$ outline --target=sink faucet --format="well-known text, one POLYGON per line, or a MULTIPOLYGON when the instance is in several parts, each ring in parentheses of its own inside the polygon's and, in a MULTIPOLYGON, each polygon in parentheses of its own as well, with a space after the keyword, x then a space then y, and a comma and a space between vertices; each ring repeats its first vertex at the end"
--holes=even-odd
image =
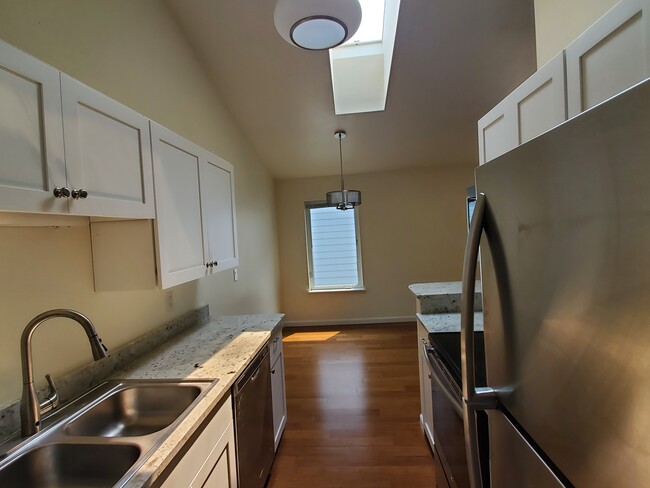
POLYGON ((21 354, 23 385, 23 390, 20 407, 21 417, 21 435, 25 437, 30 436, 38 432, 41 427, 41 415, 50 411, 58 405, 59 396, 50 375, 46 375, 50 391, 44 402, 39 403, 34 386, 32 353, 31 342, 34 331, 44 322, 52 318, 60 317, 72 319, 84 328, 91 346, 93 358, 97 360, 107 357, 107 349, 103 344, 90 320, 81 313, 68 309, 54 309, 40 314, 30 321, 24 329, 21 339, 21 354))

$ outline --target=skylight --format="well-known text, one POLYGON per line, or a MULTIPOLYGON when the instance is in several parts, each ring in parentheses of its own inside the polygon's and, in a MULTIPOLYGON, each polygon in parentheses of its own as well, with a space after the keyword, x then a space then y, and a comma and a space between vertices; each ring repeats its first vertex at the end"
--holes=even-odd
POLYGON ((360 0, 360 4, 362 9, 362 20, 358 30, 343 46, 356 45, 365 43, 382 41, 383 36, 385 9, 385 0, 360 0))
POLYGON ((348 42, 329 51, 335 113, 339 115, 345 114, 381 111, 385 109, 400 4, 400 0, 360 0, 363 16, 359 29, 348 42))

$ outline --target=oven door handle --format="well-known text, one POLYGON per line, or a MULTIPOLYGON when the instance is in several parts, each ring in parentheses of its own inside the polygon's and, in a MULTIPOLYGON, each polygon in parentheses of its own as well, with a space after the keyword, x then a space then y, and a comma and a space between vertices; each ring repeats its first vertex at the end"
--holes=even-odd
POLYGON ((436 362, 431 360, 431 356, 435 355, 433 347, 423 343, 424 355, 427 363, 431 371, 432 378, 440 388, 446 397, 451 403, 455 411, 462 417, 463 413, 463 409, 461 401, 447 381, 443 372, 436 362))

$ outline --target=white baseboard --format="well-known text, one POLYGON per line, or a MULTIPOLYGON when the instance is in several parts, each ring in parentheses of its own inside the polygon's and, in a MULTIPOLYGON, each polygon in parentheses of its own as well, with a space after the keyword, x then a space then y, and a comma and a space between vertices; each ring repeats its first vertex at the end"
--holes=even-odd
POLYGON ((348 325, 371 324, 399 323, 404 322, 416 322, 416 315, 411 316, 391 317, 356 318, 352 319, 317 320, 295 321, 284 321, 284 327, 309 326, 332 326, 330 325, 339 326, 348 325))

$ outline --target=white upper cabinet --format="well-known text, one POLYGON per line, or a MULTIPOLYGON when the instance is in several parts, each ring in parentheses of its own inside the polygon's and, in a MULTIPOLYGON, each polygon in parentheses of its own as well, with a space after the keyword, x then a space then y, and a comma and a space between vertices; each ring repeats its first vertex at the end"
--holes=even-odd
POLYGON ((69 209, 65 198, 54 198, 53 191, 55 187, 65 187, 66 183, 63 138, 63 121, 61 113, 59 71, 0 40, 0 149, 0 210, 38 212, 66 213, 69 209))
POLYGON ((237 234, 234 209, 235 204, 234 189, 233 168, 231 164, 212 154, 206 152, 205 157, 200 166, 200 185, 204 236, 205 260, 213 265, 208 267, 212 273, 239 266, 238 257, 237 234))
POLYGON ((167 288, 205 276, 208 271, 207 262, 204 258, 204 240, 202 226, 199 168, 202 148, 156 123, 151 122, 151 130, 153 157, 156 209, 156 234, 158 249, 158 266, 162 289, 167 288))
POLYGON ((153 218, 155 214, 148 121, 145 117, 0 40, 0 148, 0 210, 126 218, 153 218))
POLYGON ((148 120, 144 116, 62 73, 61 84, 67 176, 68 186, 73 193, 69 203, 71 213, 75 214, 112 217, 153 218, 155 213, 153 194, 153 183, 148 120))
POLYGON ((622 0, 566 48, 568 99, 569 116, 572 117, 619 93, 650 76, 650 0, 622 0))
POLYGON ((562 123, 567 119, 566 98, 565 69, 564 52, 556 56, 513 91, 509 97, 514 105, 516 138, 516 145, 521 145, 562 123))
POLYGON ((188 140, 153 122, 151 128, 156 196, 156 229, 159 271, 162 288, 166 288, 199 278, 208 274, 238 266, 238 260, 233 168, 231 164, 205 150, 188 140))
POLYGON ((560 53, 523 83, 478 122, 479 142, 479 163, 483 164, 549 130, 570 118, 612 97, 650 77, 650 0, 622 0, 560 53))
POLYGON ((538 136, 566 120, 566 98, 564 53, 560 53, 525 81, 478 122, 479 138, 479 163, 483 164, 538 136))
POLYGON ((479 163, 483 164, 511 150, 516 146, 515 120, 514 105, 507 99, 501 102, 483 117, 478 121, 479 149, 479 163))

